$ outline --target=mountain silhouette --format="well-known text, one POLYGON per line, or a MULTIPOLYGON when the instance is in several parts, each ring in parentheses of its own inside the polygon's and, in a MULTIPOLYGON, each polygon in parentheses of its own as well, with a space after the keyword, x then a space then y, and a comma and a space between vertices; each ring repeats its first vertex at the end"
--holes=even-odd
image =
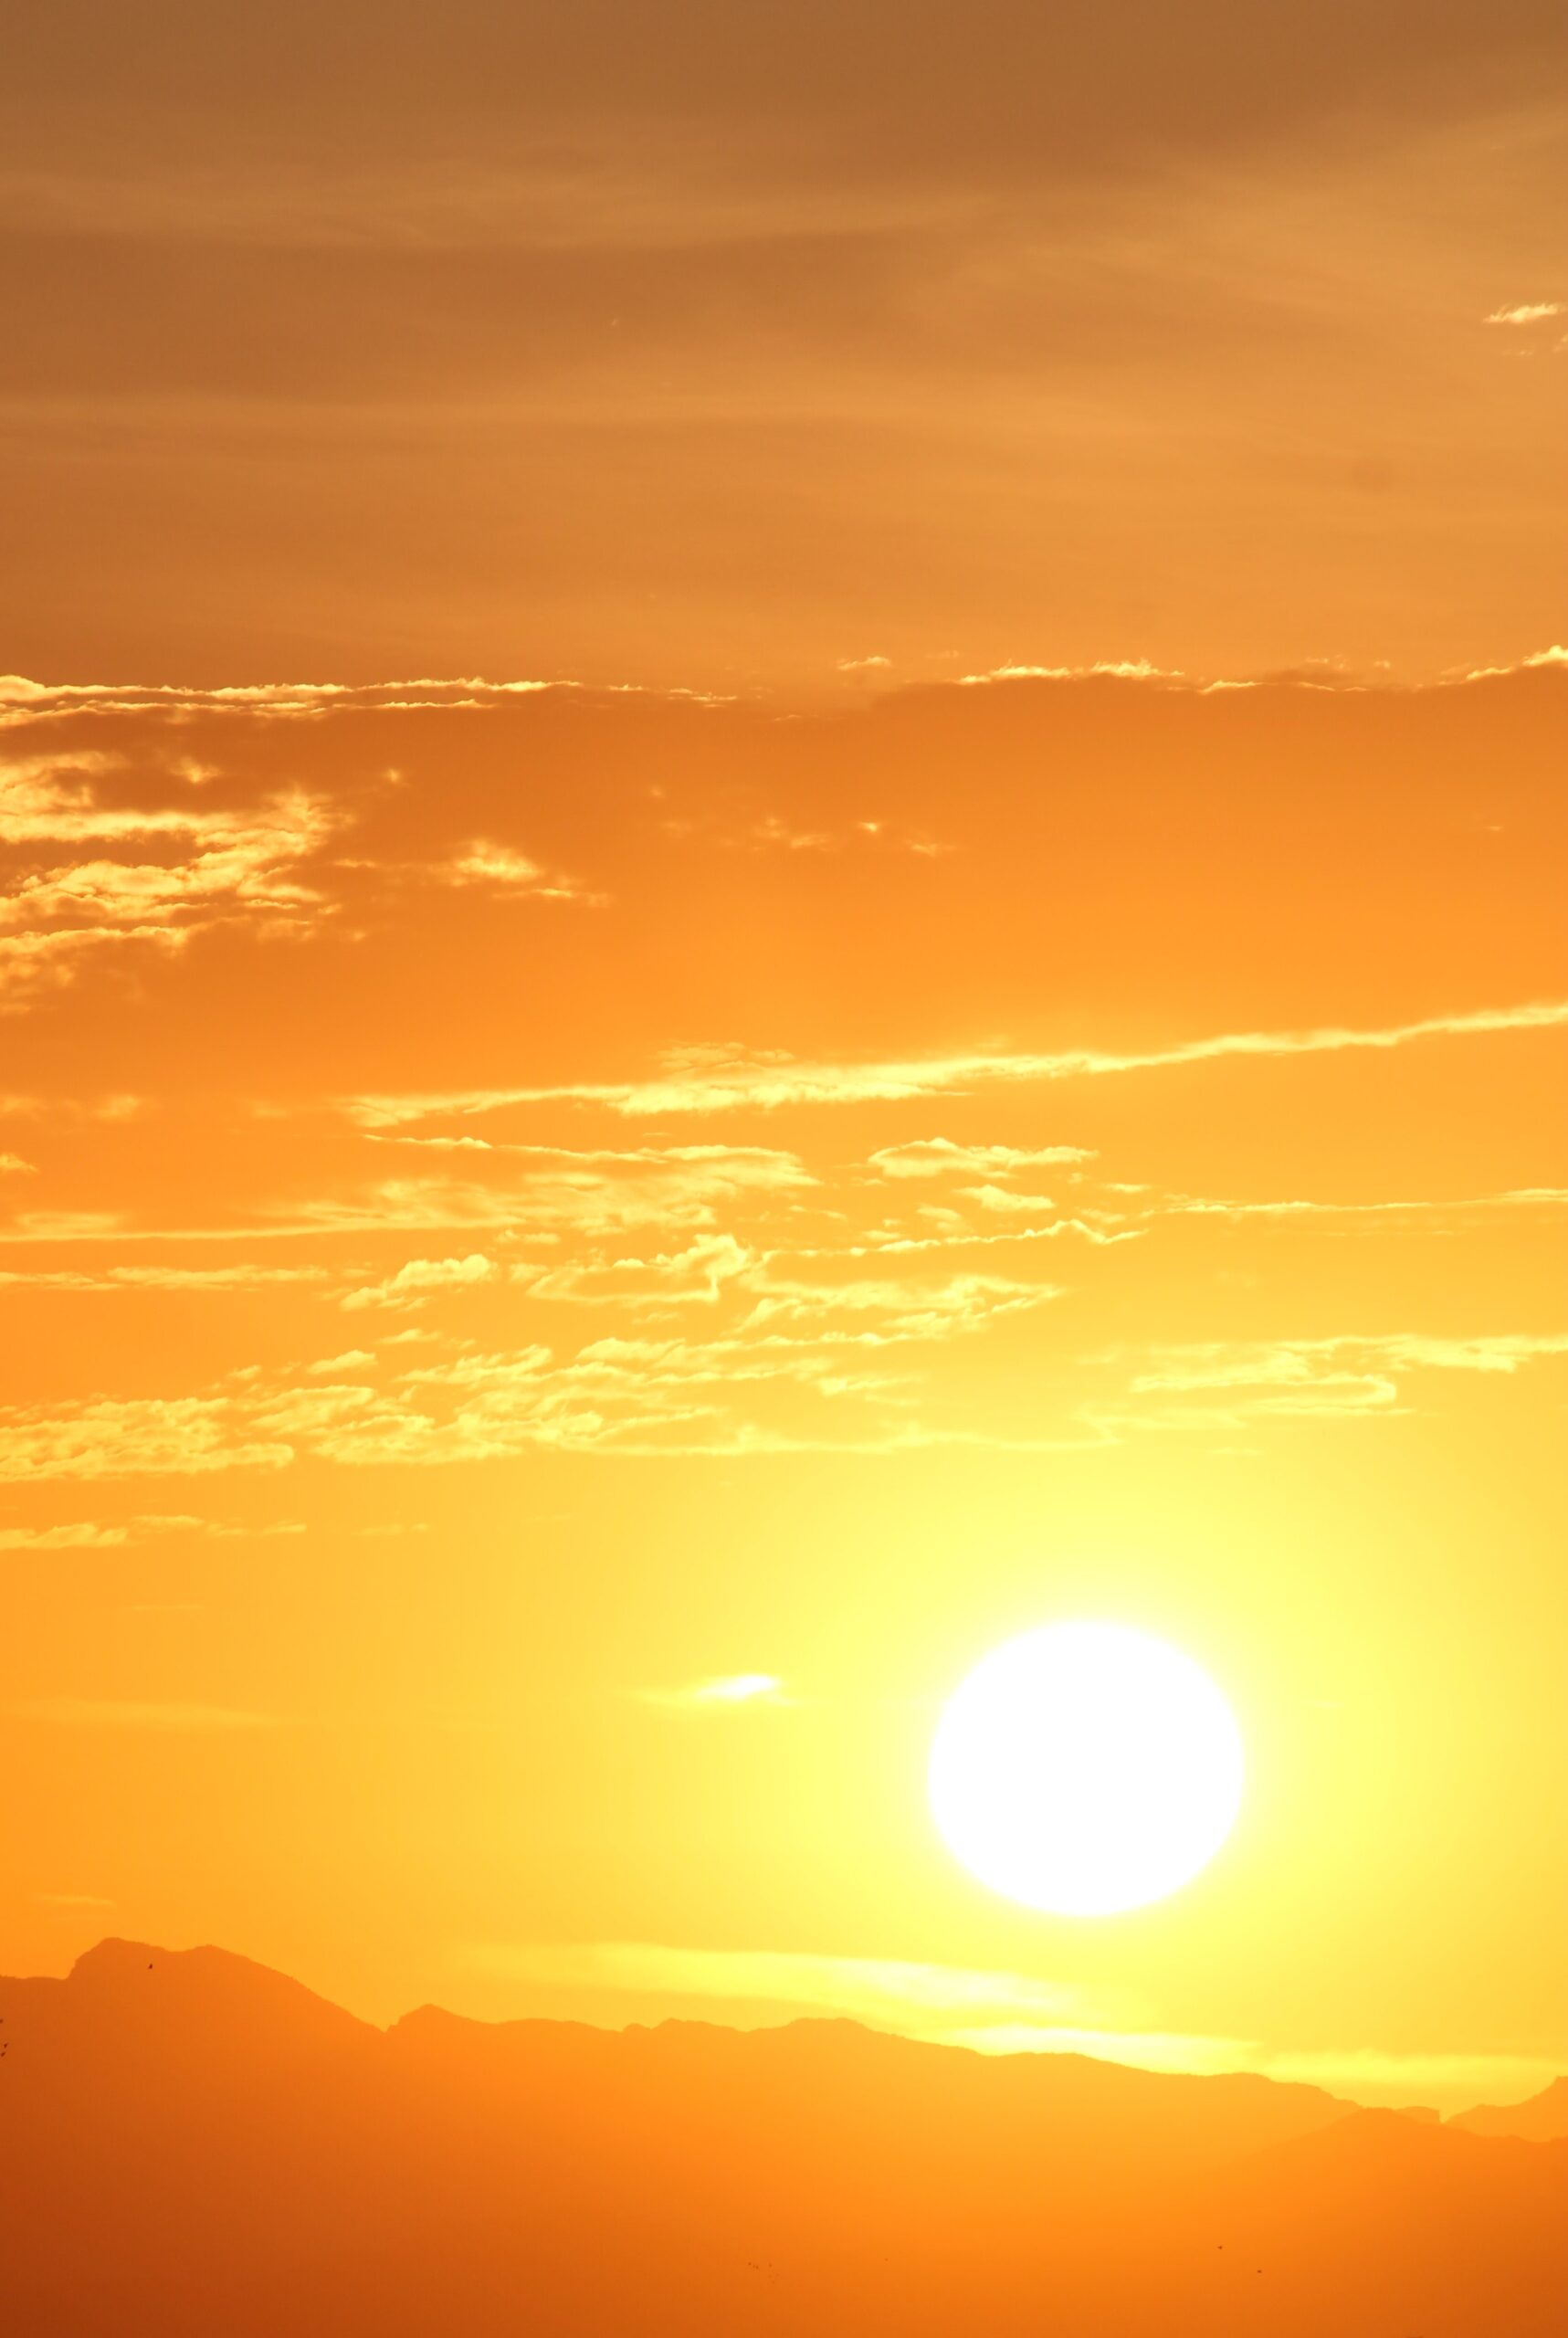
POLYGON ((728 2338, 748 2332, 831 2338, 1062 2332, 1073 2338, 1545 2338, 1568 2323, 1568 2143, 1466 2133, 1254 2077, 1163 2077, 1076 2057, 985 2057, 822 2020, 746 2033, 689 2021, 613 2032, 553 2021, 478 2024, 427 2006, 379 2031, 277 1974, 221 1952, 104 1942, 61 1979, 0 1981, 0 2320, 11 2338, 417 2337, 438 2333, 573 2338, 728 2338))
POLYGON ((1568 2137, 1568 2075, 1556 2078, 1542 2093, 1511 2106, 1479 2106, 1457 2116, 1449 2124, 1478 2135, 1510 2136, 1546 2143, 1568 2137))

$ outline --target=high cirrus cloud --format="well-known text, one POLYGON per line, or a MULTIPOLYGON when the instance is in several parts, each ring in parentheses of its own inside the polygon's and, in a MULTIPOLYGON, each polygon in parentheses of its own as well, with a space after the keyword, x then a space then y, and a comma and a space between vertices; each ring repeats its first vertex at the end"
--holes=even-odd
POLYGON ((1146 1050, 1080 1048, 1040 1053, 1003 1051, 865 1063, 734 1058, 676 1063, 667 1074, 636 1081, 468 1090, 418 1095, 367 1094, 347 1100, 346 1109, 367 1128, 388 1129, 445 1116, 477 1116, 526 1103, 566 1101, 598 1105, 623 1117, 655 1117, 910 1100, 1006 1083, 1043 1083, 1171 1069, 1227 1060, 1395 1050, 1430 1040, 1568 1028, 1568 1000, 1544 999, 1434 1015, 1384 1027, 1333 1026, 1292 1029, 1222 1032, 1146 1050))

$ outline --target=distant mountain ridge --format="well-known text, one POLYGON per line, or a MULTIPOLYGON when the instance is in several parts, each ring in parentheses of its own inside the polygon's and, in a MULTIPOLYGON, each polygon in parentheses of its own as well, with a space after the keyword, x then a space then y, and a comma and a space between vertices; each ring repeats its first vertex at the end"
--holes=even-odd
POLYGON ((1256 2077, 1172 2078, 1074 2057, 985 2057, 822 2020, 745 2032, 687 2021, 616 2032, 546 2020, 485 2025, 425 2006, 382 2032, 276 1973, 225 1953, 110 1941, 88 1953, 67 1979, 0 1980, 0 2318, 10 2338, 370 2337, 530 2333, 530 2338, 729 2338, 746 2330, 831 2338, 1061 2332, 1070 2338, 1279 2335, 1282 2338, 1537 2338, 1568 2326, 1568 2145, 1439 2127, 1256 2077))
POLYGON ((1455 2117, 1449 2124, 1478 2135, 1508 2136, 1542 2142, 1568 2138, 1568 2076, 1558 2076, 1542 2093, 1517 2104, 1506 2106, 1478 2106, 1455 2117))

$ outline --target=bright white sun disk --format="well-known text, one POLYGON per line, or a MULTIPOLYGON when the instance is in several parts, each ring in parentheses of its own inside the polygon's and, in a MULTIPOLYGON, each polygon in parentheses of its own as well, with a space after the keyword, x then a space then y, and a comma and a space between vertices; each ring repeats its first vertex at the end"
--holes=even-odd
POLYGON ((944 1710, 931 1749, 929 1795, 938 1829, 962 1863, 991 1889, 1037 1909, 1073 1917, 1107 1915, 1166 1897, 1206 1866, 1231 1831, 1244 1788, 1244 1753, 1235 1717, 1214 1680, 1187 1656, 1157 1638, 1117 1624, 1069 1620, 1026 1632, 993 1651, 963 1680, 944 1710))

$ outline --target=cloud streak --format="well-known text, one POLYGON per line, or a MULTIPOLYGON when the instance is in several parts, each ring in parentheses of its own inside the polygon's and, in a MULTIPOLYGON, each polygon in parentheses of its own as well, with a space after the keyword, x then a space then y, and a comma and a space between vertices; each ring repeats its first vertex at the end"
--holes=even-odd
POLYGON ((1250 2072, 1284 2083, 1309 2084, 1371 2102, 1520 2099, 1551 2081, 1554 2066, 1537 2058, 1478 2051, 1390 2051, 1373 2048, 1282 2051, 1258 2039, 1114 2025, 1117 2008, 1072 1985, 1016 1973, 892 1960, 755 1950, 704 1950, 637 1943, 473 1944, 458 1952, 468 1969, 537 1990, 586 1992, 606 1998, 652 1998, 742 2009, 760 2025, 787 2016, 855 2020, 875 2029, 994 2055, 1031 2054, 1081 2055, 1152 2071, 1197 2075, 1250 2072))
POLYGON ((649 1690, 639 1692, 643 1701, 669 1710, 704 1713, 721 1712, 761 1704, 779 1707, 794 1701, 784 1694, 784 1683, 775 1676, 758 1671, 707 1679, 687 1687, 671 1690, 649 1690))
POLYGON ((922 2029, 942 2028, 984 2015, 1016 2019, 1059 2017, 1082 2007, 1080 1993, 1068 1986, 1024 1975, 918 1963, 764 1951, 710 1951, 635 1943, 527 1946, 477 1945, 464 1952, 464 1962, 478 1971, 550 1987, 589 1988, 619 1994, 693 1998, 762 2008, 788 2007, 902 2029, 913 2019, 922 2029))
POLYGON ((1436 1015, 1399 1024, 1369 1027, 1338 1026, 1223 1033, 1162 1048, 1125 1051, 1078 1048, 1047 1053, 975 1053, 862 1063, 812 1062, 779 1055, 712 1058, 702 1055, 674 1061, 663 1075, 646 1081, 580 1083, 408 1094, 363 1094, 343 1100, 343 1109, 361 1125, 375 1132, 410 1126, 433 1119, 475 1117, 522 1105, 568 1102, 599 1107, 629 1119, 775 1111, 784 1107, 900 1101, 1008 1084, 1027 1085, 1183 1069, 1225 1061, 1297 1058, 1346 1053, 1394 1051, 1430 1041, 1568 1029, 1568 1000, 1538 1000, 1512 1006, 1436 1015))

